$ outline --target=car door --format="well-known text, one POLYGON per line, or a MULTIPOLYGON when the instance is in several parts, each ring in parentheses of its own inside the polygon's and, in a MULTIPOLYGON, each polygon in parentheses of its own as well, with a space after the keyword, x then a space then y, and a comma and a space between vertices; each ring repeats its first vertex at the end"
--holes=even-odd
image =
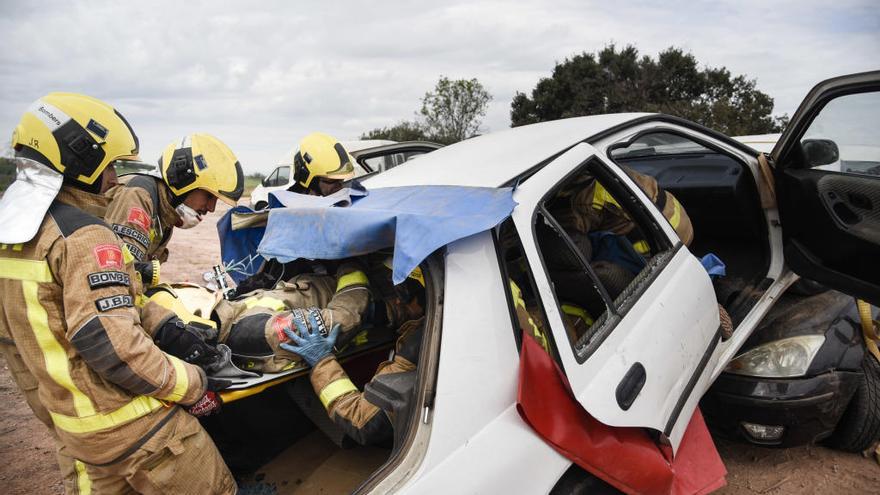
MULTIPOLYGON (((572 148, 516 187, 514 197, 518 204, 512 215, 524 251, 535 277, 535 284, 558 355, 558 359, 580 404, 595 418, 608 425, 622 427, 633 426, 651 428, 665 435, 676 449, 700 397, 709 384, 708 370, 714 369, 718 354, 714 352, 720 339, 718 307, 709 277, 699 261, 684 247, 669 224, 630 177, 585 142, 572 148), (561 226, 553 213, 548 211, 549 198, 585 171, 592 173, 619 202, 626 203, 642 229, 654 232, 651 244, 656 252, 637 276, 617 298, 613 297, 594 272, 584 268, 589 277, 573 283, 566 273, 559 274, 553 266, 560 249, 573 246, 570 235, 565 245, 548 243, 548 228, 556 233, 561 226), (565 320, 583 311, 572 305, 572 300, 590 313, 590 329, 582 335, 573 334, 565 320), (596 301, 576 302, 595 291, 600 295, 605 309, 595 309, 596 301)), ((580 264, 587 263, 586 256, 581 256, 580 264)))
MULTIPOLYGON (((379 147, 371 148, 352 153, 358 163, 365 173, 380 172, 390 169, 407 161, 413 157, 433 151, 441 147, 439 144, 427 142, 403 142, 379 147)), ((364 175, 360 173, 356 175, 364 175)))
POLYGON ((776 192, 783 232, 785 260, 791 269, 803 277, 817 281, 830 287, 880 305, 880 70, 827 80, 813 88, 792 118, 790 125, 772 151, 776 192))

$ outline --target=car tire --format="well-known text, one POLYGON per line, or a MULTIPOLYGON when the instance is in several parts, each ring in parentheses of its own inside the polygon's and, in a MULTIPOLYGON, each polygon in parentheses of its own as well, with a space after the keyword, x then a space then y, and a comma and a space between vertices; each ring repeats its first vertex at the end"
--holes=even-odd
POLYGON ((834 432, 827 442, 833 448, 849 452, 862 452, 880 438, 880 363, 872 354, 866 353, 862 366, 864 372, 858 388, 852 398, 840 420, 834 432))
POLYGON ((268 205, 266 201, 258 201, 255 205, 254 210, 257 211, 265 209, 268 205))
POLYGON ((788 292, 798 295, 805 296, 814 296, 825 292, 830 289, 824 285, 809 279, 800 278, 789 287, 788 292))
POLYGON ((559 480, 550 492, 550 495, 618 495, 623 493, 599 478, 586 471, 576 464, 572 464, 559 480))

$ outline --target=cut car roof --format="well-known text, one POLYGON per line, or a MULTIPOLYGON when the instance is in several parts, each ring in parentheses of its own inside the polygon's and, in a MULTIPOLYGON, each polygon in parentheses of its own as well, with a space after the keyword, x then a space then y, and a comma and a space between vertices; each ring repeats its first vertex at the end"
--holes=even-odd
POLYGON ((419 157, 402 166, 368 178, 364 183, 369 189, 384 187, 419 185, 449 185, 497 187, 557 153, 605 130, 650 114, 638 113, 627 113, 590 116, 566 119, 513 128, 473 138, 440 149, 419 157))

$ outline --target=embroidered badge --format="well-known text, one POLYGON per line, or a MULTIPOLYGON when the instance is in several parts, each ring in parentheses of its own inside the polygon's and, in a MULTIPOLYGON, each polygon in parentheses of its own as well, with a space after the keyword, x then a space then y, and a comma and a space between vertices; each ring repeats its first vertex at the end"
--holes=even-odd
POLYGON ((146 255, 143 250, 132 244, 126 243, 126 247, 133 257, 138 261, 143 261, 146 255))
POLYGON ((131 227, 119 224, 113 224, 112 230, 119 235, 131 238, 143 245, 145 247, 149 247, 150 243, 150 239, 146 235, 139 231, 131 227))
POLYGON ((272 328, 277 334, 279 342, 280 343, 286 342, 290 340, 284 331, 284 328, 293 327, 292 315, 288 313, 289 314, 279 314, 273 317, 272 324, 272 328))
POLYGON ((133 307, 133 298, 128 295, 117 295, 99 299, 94 302, 98 311, 103 312, 124 307, 133 307))
POLYGON ((150 216, 144 209, 137 207, 131 207, 129 211, 127 221, 132 224, 136 225, 142 228, 143 231, 149 231, 152 223, 150 216))
POLYGON ((87 278, 89 285, 92 290, 103 287, 112 286, 130 286, 130 279, 128 274, 116 271, 107 271, 105 272, 88 273, 87 278))
POLYGON ((97 262, 100 268, 123 268, 124 264, 121 250, 117 245, 111 244, 102 244, 94 247, 93 252, 97 262))

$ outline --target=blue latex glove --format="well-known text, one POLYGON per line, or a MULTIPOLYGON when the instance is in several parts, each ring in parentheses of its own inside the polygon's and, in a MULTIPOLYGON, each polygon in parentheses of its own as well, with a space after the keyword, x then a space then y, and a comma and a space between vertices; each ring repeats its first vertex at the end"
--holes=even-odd
POLYGON ((279 344, 283 349, 301 356, 310 366, 314 366, 327 355, 331 354, 336 341, 341 330, 341 326, 337 324, 333 326, 328 336, 323 336, 319 331, 311 329, 317 329, 319 324, 316 318, 313 314, 309 313, 308 317, 309 321, 309 326, 298 319, 293 319, 293 322, 299 332, 299 335, 289 327, 282 329, 294 344, 284 343, 279 344))

